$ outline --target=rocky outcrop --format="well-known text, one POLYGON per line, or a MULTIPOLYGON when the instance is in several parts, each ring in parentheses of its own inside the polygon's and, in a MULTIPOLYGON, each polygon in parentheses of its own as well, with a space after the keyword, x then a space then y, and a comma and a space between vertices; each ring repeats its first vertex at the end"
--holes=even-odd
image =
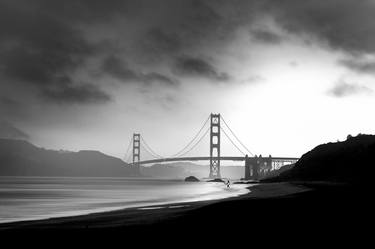
POLYGON ((187 182, 197 182, 201 181, 197 178, 193 176, 188 176, 190 177, 186 177, 185 180, 187 182))

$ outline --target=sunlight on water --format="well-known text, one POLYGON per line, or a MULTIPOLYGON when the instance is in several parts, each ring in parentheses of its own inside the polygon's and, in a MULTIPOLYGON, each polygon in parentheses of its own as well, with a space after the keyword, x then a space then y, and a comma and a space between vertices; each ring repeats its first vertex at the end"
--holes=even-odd
POLYGON ((241 195, 249 192, 245 185, 234 185, 230 188, 226 188, 224 184, 220 183, 194 182, 186 182, 178 180, 137 179, 121 178, 79 178, 57 177, 0 177, 0 223, 24 220, 29 220, 76 215, 134 207, 141 207, 171 203, 178 203, 196 201, 220 199, 241 195))

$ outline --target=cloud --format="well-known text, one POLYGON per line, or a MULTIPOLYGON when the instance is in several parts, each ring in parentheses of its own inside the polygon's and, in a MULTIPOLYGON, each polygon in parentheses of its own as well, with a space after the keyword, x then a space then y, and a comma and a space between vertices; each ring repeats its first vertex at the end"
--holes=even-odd
POLYGON ((140 3, 140 1, 134 0, 108 0, 104 1, 100 0, 68 0, 64 1, 54 0, 34 0, 30 5, 28 0, 19 0, 15 1, 11 0, 2 0, 12 7, 24 10, 28 8, 31 12, 38 13, 47 13, 57 19, 77 23, 83 23, 90 24, 108 22, 118 16, 123 15, 131 16, 134 12, 138 13, 144 3, 140 3))
MULTIPOLYGON (((101 100, 105 99, 107 85, 103 82, 100 88, 96 86, 96 79, 90 79, 92 86, 83 83, 77 76, 86 76, 92 65, 87 63, 109 55, 115 51, 128 57, 129 65, 122 64, 114 59, 108 59, 103 66, 106 73, 125 82, 133 81, 148 84, 176 85, 178 81, 159 71, 141 72, 135 70, 135 61, 143 59, 141 64, 152 63, 151 67, 161 64, 167 65, 181 54, 192 54, 201 49, 202 44, 209 44, 213 49, 219 43, 232 38, 236 26, 241 18, 233 19, 232 8, 235 13, 238 6, 201 0, 163 0, 157 3, 153 1, 117 0, 102 1, 98 0, 61 1, 53 0, 18 1, 4 0, 0 4, 0 79, 8 85, 15 84, 25 86, 24 93, 30 95, 35 93, 27 90, 31 87, 35 89, 42 101, 47 100, 53 102, 54 96, 57 103, 67 102, 77 103, 75 97, 67 98, 65 93, 71 93, 75 96, 84 93, 92 93, 92 96, 102 96, 101 100), (98 44, 112 44, 104 48, 98 44)), ((199 62, 194 69, 188 67, 180 72, 188 70, 193 74, 224 82, 229 76, 225 73, 218 73, 210 64, 199 62)), ((93 97, 82 98, 81 104, 87 99, 88 103, 93 103, 93 97)), ((209 49, 204 49, 209 54, 209 49)))
POLYGON ((352 0, 307 0, 305 1, 295 0, 275 1, 269 0, 258 1, 259 10, 272 16, 276 21, 276 23, 292 33, 299 34, 307 33, 312 34, 326 41, 333 49, 340 49, 349 53, 356 54, 375 53, 375 4, 373 0, 354 1, 352 0))
POLYGON ((173 69, 174 73, 181 76, 190 77, 200 77, 205 78, 216 81, 228 81, 230 78, 227 73, 219 72, 208 62, 200 58, 185 56, 181 56, 175 60, 174 68, 173 69))
POLYGON ((128 68, 123 61, 119 58, 115 56, 110 56, 106 58, 105 58, 102 63, 101 70, 105 73, 110 75, 118 79, 122 80, 126 82, 133 81, 138 81, 139 79, 139 75, 134 71, 128 68))
MULTIPOLYGON (((215 82, 230 82, 235 74, 222 68, 216 62, 228 55, 226 48, 233 42, 238 42, 238 31, 246 32, 250 31, 253 38, 260 42, 277 45, 283 38, 267 29, 260 29, 265 20, 273 19, 272 25, 278 25, 275 30, 286 31, 297 36, 319 37, 319 41, 337 49, 353 54, 375 53, 375 4, 368 0, 357 1, 351 0, 285 0, 281 1, 269 0, 248 1, 244 0, 226 1, 196 0, 107 0, 32 0, 1 0, 0 5, 0 87, 1 95, 20 102, 26 106, 38 106, 44 102, 62 104, 82 104, 105 104, 113 98, 109 95, 111 84, 91 73, 99 68, 101 73, 124 82, 123 87, 132 82, 144 86, 155 85, 167 87, 187 83, 179 78, 189 77, 202 78, 215 82)), ((371 63, 347 61, 341 64, 362 73, 372 73, 374 67, 371 63)), ((0 110, 9 114, 16 111, 19 106, 1 103, 0 110)))
POLYGON ((147 52, 148 57, 153 57, 153 56, 157 59, 166 55, 175 54, 182 50, 184 45, 183 42, 177 33, 173 31, 168 32, 164 30, 160 27, 151 27, 146 33, 142 35, 139 44, 140 48, 147 52))
MULTIPOLYGON (((332 47, 354 53, 375 52, 375 36, 374 17, 375 7, 372 1, 333 0, 329 1, 317 0, 300 1, 296 0, 275 1, 269 0, 248 1, 168 0, 154 1, 116 0, 103 1, 97 0, 62 1, 52 0, 18 1, 4 0, 0 5, 0 61, 4 66, 0 73, 9 78, 28 84, 45 91, 45 85, 54 84, 54 88, 58 87, 59 77, 70 77, 76 84, 80 83, 72 75, 78 70, 84 70, 85 62, 99 52, 94 42, 106 40, 122 52, 129 55, 129 61, 145 57, 144 61, 155 64, 168 63, 176 57, 184 55, 192 56, 202 49, 208 54, 220 44, 225 45, 233 39, 236 29, 242 26, 249 26, 254 39, 265 43, 278 44, 282 38, 277 34, 263 29, 251 29, 253 23, 266 15, 276 19, 275 23, 290 32, 298 34, 311 33, 327 41, 332 47)), ((197 75, 224 80, 228 74, 214 74, 211 67, 200 63, 203 71, 195 70, 197 75), (204 66, 210 74, 203 74, 204 66)), ((117 77, 138 79, 141 74, 130 70, 121 72, 114 69, 112 73, 117 77)), ((151 75, 143 78, 153 79, 151 75)), ((127 67, 132 68, 132 63, 127 67)), ((66 86, 62 86, 62 92, 66 86)))
POLYGON ((149 84, 158 83, 162 85, 171 86, 177 86, 178 82, 162 74, 153 72, 149 73, 144 73, 138 72, 129 68, 127 64, 124 61, 117 57, 112 55, 104 59, 101 68, 102 72, 120 80, 126 83, 135 83, 133 82, 143 83, 149 85, 149 84))
POLYGON ((368 87, 356 84, 346 82, 342 80, 339 80, 333 88, 328 91, 329 94, 335 97, 341 98, 353 95, 362 94, 369 94, 373 93, 372 89, 368 88, 368 87))
POLYGON ((358 73, 373 74, 374 76, 375 72, 375 61, 371 61, 361 60, 352 58, 350 59, 344 59, 339 61, 339 64, 344 66, 351 70, 356 72, 358 73))
POLYGON ((266 79, 260 75, 253 75, 241 81, 241 83, 248 84, 256 84, 262 82, 266 82, 266 79))
POLYGON ((273 32, 266 30, 259 29, 255 29, 250 31, 251 36, 254 40, 262 43, 271 44, 278 44, 282 42, 282 37, 279 35, 273 32))
POLYGON ((141 74, 141 79, 145 82, 149 84, 153 83, 157 83, 169 86, 175 86, 178 84, 177 80, 173 80, 170 78, 162 74, 153 72, 154 73, 141 74))
POLYGON ((63 104, 72 103, 78 104, 95 103, 93 104, 100 103, 105 103, 111 100, 112 97, 95 85, 86 83, 84 83, 76 86, 71 84, 62 84, 55 88, 47 88, 42 92, 43 96, 46 100, 55 102, 63 104))
POLYGON ((0 138, 11 139, 20 139, 25 140, 29 139, 29 136, 24 132, 20 130, 10 123, 6 121, 2 120, 0 120, 0 138))
POLYGON ((4 82, 32 87, 38 91, 43 100, 47 99, 52 102, 77 103, 94 103, 105 102, 109 100, 109 95, 92 84, 82 84, 73 78, 73 74, 78 70, 83 67, 85 60, 95 53, 93 45, 85 39, 82 32, 66 22, 53 17, 42 10, 37 10, 48 3, 42 1, 37 1, 33 7, 28 10, 23 6, 10 3, 0 5, 0 65, 0 74, 4 82))
POLYGON ((176 56, 197 54, 196 52, 202 49, 207 53, 221 46, 225 46, 236 38, 236 29, 242 25, 248 25, 247 21, 253 19, 252 13, 254 12, 250 5, 244 1, 231 2, 227 1, 193 0, 162 0, 156 2, 150 1, 146 4, 144 12, 139 13, 139 19, 144 18, 139 24, 138 33, 132 37, 134 47, 140 52, 140 56, 146 57, 146 61, 150 61, 160 63, 160 58, 168 62, 176 56))

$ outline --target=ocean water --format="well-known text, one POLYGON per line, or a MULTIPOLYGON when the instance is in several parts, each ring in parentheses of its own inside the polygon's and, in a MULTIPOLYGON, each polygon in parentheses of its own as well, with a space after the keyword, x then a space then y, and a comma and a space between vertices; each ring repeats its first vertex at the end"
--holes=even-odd
POLYGON ((194 182, 185 182, 181 180, 163 180, 153 179, 107 178, 57 177, 0 177, 0 223, 28 220, 44 219, 54 217, 60 217, 77 215, 114 210, 133 207, 141 207, 146 210, 148 206, 172 203, 181 203, 195 201, 221 199, 241 195, 249 192, 245 185, 232 185, 229 189, 222 183, 194 182))

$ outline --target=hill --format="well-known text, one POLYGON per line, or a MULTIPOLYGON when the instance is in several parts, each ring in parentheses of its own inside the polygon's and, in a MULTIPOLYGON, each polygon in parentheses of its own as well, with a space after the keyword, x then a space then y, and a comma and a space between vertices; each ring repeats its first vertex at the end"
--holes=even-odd
POLYGON ((106 155, 98 151, 85 151, 73 152, 49 150, 38 147, 26 141, 20 140, 4 139, 0 139, 0 176, 76 176, 99 177, 124 177, 137 175, 134 170, 120 159, 106 155))
POLYGON ((279 168, 280 169, 273 170, 267 173, 267 175, 263 178, 260 179, 265 179, 277 177, 282 173, 291 169, 296 165, 294 164, 288 164, 286 165, 285 165, 279 168))
POLYGON ((374 166, 373 157, 375 154, 375 135, 361 135, 361 134, 355 137, 348 136, 347 141, 331 143, 320 145, 302 156, 292 169, 282 172, 279 176, 270 180, 285 181, 326 181, 356 184, 366 184, 370 182, 373 177, 373 164, 374 166))

